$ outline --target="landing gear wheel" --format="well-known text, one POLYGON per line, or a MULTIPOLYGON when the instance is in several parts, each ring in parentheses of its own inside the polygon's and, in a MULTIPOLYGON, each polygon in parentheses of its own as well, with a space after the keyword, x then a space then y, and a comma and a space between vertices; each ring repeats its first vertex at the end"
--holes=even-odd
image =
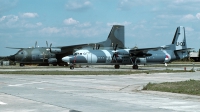
POLYGON ((132 68, 134 69, 138 69, 138 65, 133 65, 132 68))
POLYGON ((74 68, 73 64, 72 66, 71 64, 70 69, 73 70, 74 68))
POLYGON ((20 66, 23 67, 25 65, 22 63, 20 63, 20 66))
POLYGON ((114 65, 115 69, 119 69, 120 67, 120 65, 115 65, 115 67, 114 65))

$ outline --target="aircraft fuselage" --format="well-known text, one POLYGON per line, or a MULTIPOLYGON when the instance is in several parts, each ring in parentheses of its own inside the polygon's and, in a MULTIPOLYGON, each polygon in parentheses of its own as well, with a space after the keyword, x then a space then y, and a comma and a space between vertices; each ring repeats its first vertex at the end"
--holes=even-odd
MULTIPOLYGON (((142 64, 161 63, 165 63, 175 60, 181 57, 177 57, 172 50, 163 50, 149 51, 146 53, 151 55, 149 56, 142 56, 138 57, 130 56, 129 49, 121 49, 116 51, 112 50, 79 50, 79 51, 74 53, 74 55, 67 56, 62 59, 63 61, 68 62, 68 64, 72 63, 77 64, 75 63, 82 64, 112 64, 110 65, 117 64, 124 64, 124 65, 137 63, 138 64, 142 64), (113 56, 115 52, 117 53, 115 57, 113 57, 113 56)), ((186 54, 182 57, 186 57, 188 53, 184 53, 186 54)))
POLYGON ((56 59, 56 55, 50 52, 48 48, 42 47, 40 48, 28 48, 19 50, 16 54, 11 57, 13 57, 13 61, 14 61, 21 64, 48 64, 50 59, 56 59))

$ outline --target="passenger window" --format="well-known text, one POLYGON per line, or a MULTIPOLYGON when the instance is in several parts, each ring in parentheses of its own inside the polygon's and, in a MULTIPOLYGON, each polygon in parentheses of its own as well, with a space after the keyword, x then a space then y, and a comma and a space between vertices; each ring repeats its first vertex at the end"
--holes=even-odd
POLYGON ((82 55, 82 53, 79 54, 82 55))

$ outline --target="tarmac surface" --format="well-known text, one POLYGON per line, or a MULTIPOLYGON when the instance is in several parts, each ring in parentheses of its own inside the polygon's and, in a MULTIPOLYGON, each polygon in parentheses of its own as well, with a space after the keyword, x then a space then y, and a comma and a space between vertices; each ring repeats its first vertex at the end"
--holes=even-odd
MULTIPOLYGON (((140 90, 149 82, 156 83, 164 82, 168 81, 172 82, 177 81, 183 81, 191 79, 200 80, 200 70, 195 72, 173 73, 138 74, 124 75, 55 75, 30 75, 22 74, 24 75, 8 74, 0 74, 0 112, 80 112, 133 112, 141 112, 145 111, 154 112, 196 112, 200 111, 200 96, 189 95, 172 93, 149 91, 140 90)), ((50 70, 62 70, 67 72, 70 68, 51 68, 45 67, 41 68, 37 67, 35 68, 27 67, 22 68, 10 69, 0 69, 0 71, 8 70, 13 70, 17 71, 22 70, 50 70)), ((109 68, 99 68, 93 67, 91 68, 75 68, 75 70, 89 70, 87 71, 96 70, 102 71, 109 70, 116 70, 109 68)), ((163 67, 147 67, 144 69, 166 69, 163 67)), ((130 70, 128 66, 127 68, 123 68, 120 70, 130 70)), ((172 69, 183 69, 183 67, 176 67, 172 69)), ((191 67, 186 68, 191 70, 191 67)))

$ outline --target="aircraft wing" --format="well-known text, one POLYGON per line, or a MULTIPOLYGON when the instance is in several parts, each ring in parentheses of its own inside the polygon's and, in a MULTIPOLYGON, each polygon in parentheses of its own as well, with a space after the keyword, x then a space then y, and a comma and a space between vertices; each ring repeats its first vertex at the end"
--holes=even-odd
POLYGON ((66 46, 54 47, 51 48, 61 48, 62 51, 66 51, 70 50, 79 49, 83 48, 83 46, 87 46, 89 44, 80 44, 76 45, 66 46))
POLYGON ((156 50, 168 48, 168 46, 163 47, 163 46, 159 47, 149 48, 145 48, 131 49, 129 52, 129 53, 131 56, 140 57, 145 57, 153 55, 151 54, 146 53, 151 50, 152 51, 153 50, 157 51, 156 50))
POLYGON ((14 49, 25 49, 23 48, 17 48, 11 47, 7 47, 5 48, 14 49))
POLYGON ((68 54, 72 55, 74 51, 74 50, 78 49, 82 49, 84 47, 89 45, 87 44, 80 44, 76 45, 64 46, 55 47, 51 47, 50 50, 52 53, 58 54, 63 55, 61 54, 66 55, 70 55, 68 54))

